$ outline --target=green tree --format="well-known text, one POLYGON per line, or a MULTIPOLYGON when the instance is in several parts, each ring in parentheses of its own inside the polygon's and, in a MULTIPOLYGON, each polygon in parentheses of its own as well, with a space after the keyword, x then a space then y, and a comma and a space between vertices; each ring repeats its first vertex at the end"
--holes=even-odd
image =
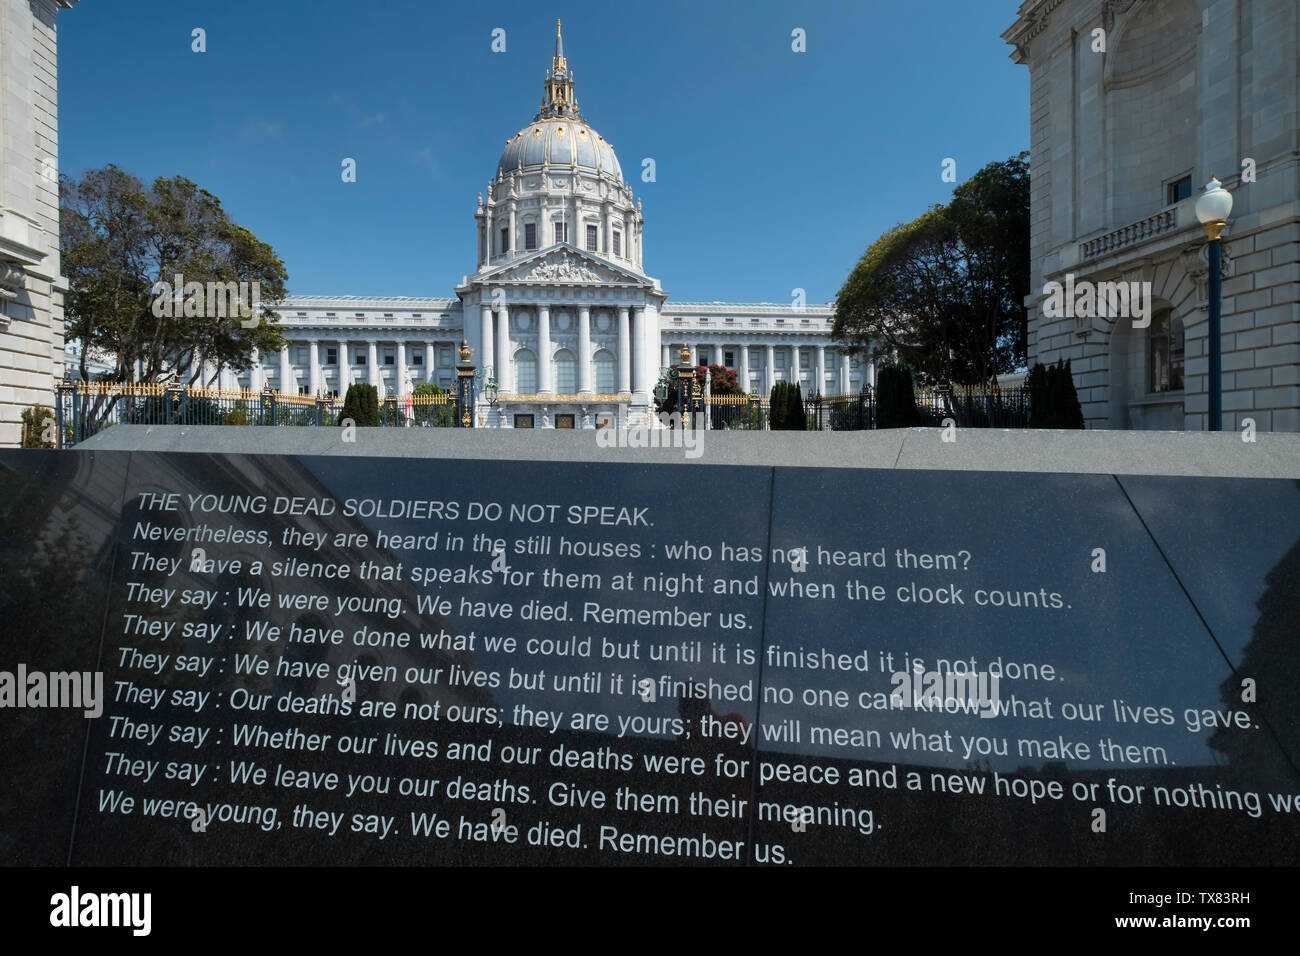
POLYGON ((919 417, 915 399, 915 389, 910 371, 902 365, 890 363, 879 368, 876 379, 876 428, 912 427, 918 424, 919 417))
POLYGON ((1048 380, 1047 369, 1040 363, 1035 363, 1028 375, 1029 398, 1030 404, 1029 424, 1031 428, 1043 428, 1054 427, 1048 424, 1052 419, 1052 413, 1048 406, 1048 380))
POLYGON ((768 412, 768 429, 774 431, 785 430, 789 409, 787 394, 789 384, 783 381, 778 381, 773 385, 769 395, 768 412))
POLYGON ((807 430, 807 421, 802 397, 800 382, 788 383, 786 394, 786 430, 807 430))
POLYGON ((1085 429, 1085 422, 1081 406, 1073 380, 1071 364, 1067 361, 1058 360, 1056 364, 1045 366, 1036 362, 1029 374, 1030 398, 1030 427, 1053 429, 1085 429))
POLYGON ((1024 364, 1028 319, 1022 302, 1029 291, 1029 170, 1026 153, 1005 162, 989 164, 956 189, 949 205, 936 205, 916 219, 895 227, 872 243, 848 277, 837 297, 832 336, 842 346, 869 350, 875 358, 896 357, 930 382, 951 381, 960 384, 983 384, 1024 364))
POLYGON ((63 268, 70 281, 65 303, 68 338, 82 341, 82 378, 87 378, 86 357, 91 349, 110 356, 115 365, 106 380, 156 382, 171 377, 193 384, 212 384, 223 369, 247 370, 255 347, 264 353, 280 349, 283 340, 275 308, 286 295, 287 271, 272 247, 230 219, 217 197, 183 177, 158 177, 148 188, 136 177, 112 165, 84 173, 80 180, 61 178, 60 241, 63 268), (249 283, 243 306, 251 305, 253 283, 257 283, 260 302, 253 314, 228 314, 236 303, 208 295, 208 284, 249 283), (175 302, 172 285, 179 274, 187 285, 199 282, 206 292, 200 301, 190 289, 183 304, 175 302))
POLYGON ((375 386, 365 383, 354 383, 348 387, 338 424, 343 425, 349 420, 358 427, 375 427, 381 424, 377 390, 375 386))

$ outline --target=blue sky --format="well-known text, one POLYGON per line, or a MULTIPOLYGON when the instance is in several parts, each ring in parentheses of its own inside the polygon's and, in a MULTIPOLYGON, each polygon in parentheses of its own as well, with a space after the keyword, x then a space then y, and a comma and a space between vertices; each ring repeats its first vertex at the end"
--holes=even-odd
POLYGON ((93 0, 59 14, 60 166, 69 175, 112 162, 143 178, 182 174, 220 197, 233 218, 271 244, 286 263, 292 294, 446 296, 475 263, 474 199, 494 174, 502 147, 537 111, 559 17, 583 115, 614 147, 647 217, 644 266, 676 300, 787 301, 798 286, 812 303, 831 300, 862 252, 881 232, 950 197, 952 184, 940 181, 942 161, 954 157, 959 181, 1028 147, 1028 70, 1013 64, 999 34, 1013 22, 1017 2, 994 0, 843 0, 617 3, 447 3, 440 0, 93 0), (207 53, 191 52, 191 30, 206 30, 207 53), (343 158, 357 160, 357 182, 341 182, 343 158), (640 181, 644 157, 655 158, 657 182, 640 181), (506 53, 491 52, 492 29, 506 30, 506 53), (794 28, 806 30, 807 53, 791 51, 794 28))

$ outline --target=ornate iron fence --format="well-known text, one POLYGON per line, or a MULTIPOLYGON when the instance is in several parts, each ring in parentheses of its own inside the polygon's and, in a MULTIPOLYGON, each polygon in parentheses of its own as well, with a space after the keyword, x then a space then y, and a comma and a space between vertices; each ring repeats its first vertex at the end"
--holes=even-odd
MULTIPOLYGON (((115 424, 188 425, 338 426, 344 403, 343 397, 324 397, 242 389, 202 388, 176 384, 80 382, 65 381, 56 388, 55 411, 60 447, 74 445, 115 424)), ((408 427, 455 427, 454 397, 445 393, 436 395, 414 395, 391 397, 380 403, 381 425, 408 427)))

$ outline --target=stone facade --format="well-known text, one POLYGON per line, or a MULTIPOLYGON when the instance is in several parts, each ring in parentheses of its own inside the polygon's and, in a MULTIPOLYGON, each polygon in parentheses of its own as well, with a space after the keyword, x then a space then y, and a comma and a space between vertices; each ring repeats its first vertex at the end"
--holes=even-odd
POLYGON ((1033 293, 1028 297, 1030 362, 1070 359, 1089 428, 1204 429, 1208 420, 1208 320, 1206 239, 1193 208, 1203 186, 1216 174, 1235 201, 1223 242, 1223 428, 1240 428, 1249 417, 1258 430, 1300 432, 1300 34, 1300 9, 1294 0, 1025 0, 1004 39, 1015 47, 1012 58, 1030 69, 1033 293), (1049 316, 1044 308, 1048 282, 1148 282, 1154 306, 1150 325, 1104 308, 1096 315, 1049 316))
POLYGON ((0 0, 0 146, 4 150, 0 171, 0 445, 12 446, 21 443, 21 411, 35 404, 52 406, 56 380, 62 376, 64 344, 63 298, 67 280, 60 275, 59 224, 56 19, 59 9, 71 8, 77 0, 0 0))

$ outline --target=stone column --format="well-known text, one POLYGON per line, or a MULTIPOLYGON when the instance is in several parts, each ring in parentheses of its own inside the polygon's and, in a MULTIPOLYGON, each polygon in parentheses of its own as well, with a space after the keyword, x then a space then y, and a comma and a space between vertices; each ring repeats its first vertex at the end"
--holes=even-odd
POLYGON ((765 358, 766 362, 765 375, 766 386, 765 391, 770 394, 771 390, 774 386, 775 382, 774 344, 767 344, 765 358))
POLYGON ((319 341, 314 338, 309 341, 309 359, 310 365, 309 390, 313 396, 319 396, 322 390, 322 378, 319 357, 319 341))
POLYGON ((670 345, 666 344, 662 344, 661 367, 669 367, 672 363, 670 353, 670 345))
POLYGON ((349 348, 348 342, 344 340, 338 340, 338 387, 340 396, 345 395, 348 386, 352 384, 349 348))
POLYGON ((817 345, 817 352, 816 366, 817 372, 817 386, 816 390, 819 394, 825 391, 825 345, 817 345))
POLYGON ((750 387, 750 370, 749 347, 746 343, 740 346, 740 384, 743 390, 748 394, 750 387))
MULTIPOLYGON (((618 324, 618 368, 617 390, 621 395, 631 392, 631 346, 630 311, 628 307, 619 308, 618 324)), ((608 215, 606 221, 608 236, 608 215)))
POLYGON ((509 232, 508 253, 512 255, 519 249, 519 241, 517 237, 517 214, 516 201, 512 199, 508 202, 509 214, 509 232))
POLYGON ((851 385, 850 360, 847 352, 841 350, 840 357, 840 368, 841 390, 842 394, 849 394, 851 385))
POLYGON ((645 381, 647 360, 646 341, 644 333, 645 318, 644 311, 636 306, 629 306, 631 381, 631 388, 634 393, 645 391, 647 387, 645 381))
POLYGON ((548 305, 539 305, 537 312, 538 316, 538 394, 555 395, 554 369, 551 357, 551 340, 550 311, 548 305))
POLYGON ((613 254, 612 249, 612 228, 611 207, 608 201, 602 203, 602 217, 603 253, 606 258, 612 258, 613 254))
POLYGON ((590 322, 590 308, 586 304, 578 306, 578 390, 579 394, 593 394, 592 379, 590 322))
MULTIPOLYGON (((500 382, 499 371, 495 369, 494 333, 491 306, 484 303, 481 307, 481 362, 484 367, 493 367, 493 373, 500 382)), ((431 362, 430 375, 434 374, 431 362)))
POLYGON ((499 388, 504 392, 513 393, 515 380, 510 346, 509 331, 509 308, 504 306, 498 311, 497 324, 497 349, 498 363, 497 380, 499 388))
MULTIPOLYGON (((368 350, 368 384, 380 388, 382 381, 377 352, 377 340, 373 339, 367 340, 368 350)), ((381 393, 380 400, 382 401, 384 396, 381 393)))
POLYGON ((871 360, 868 365, 868 383, 873 389, 875 386, 876 364, 874 360, 871 360))
POLYGON ((800 383, 801 377, 799 345, 795 344, 791 346, 791 360, 792 366, 791 381, 795 383, 800 383))
MULTIPOLYGON (((251 350, 249 373, 249 390, 257 391, 262 388, 262 369, 260 351, 255 347, 251 350)), ((139 370, 137 367, 137 380, 139 377, 139 370)))
POLYGON ((724 346, 720 343, 715 343, 714 350, 715 364, 725 367, 725 355, 724 346))
POLYGON ((297 389, 289 354, 290 342, 285 342, 280 351, 279 393, 284 394, 297 394, 297 389))
POLYGON ((396 370, 396 393, 400 396, 406 395, 406 344, 404 340, 397 343, 396 370))
POLYGON ((435 348, 433 342, 427 341, 425 344, 425 362, 426 382, 435 383, 436 379, 435 358, 435 348))
POLYGON ((489 202, 485 216, 486 240, 486 264, 490 264, 493 258, 495 247, 495 233, 492 204, 489 202))

